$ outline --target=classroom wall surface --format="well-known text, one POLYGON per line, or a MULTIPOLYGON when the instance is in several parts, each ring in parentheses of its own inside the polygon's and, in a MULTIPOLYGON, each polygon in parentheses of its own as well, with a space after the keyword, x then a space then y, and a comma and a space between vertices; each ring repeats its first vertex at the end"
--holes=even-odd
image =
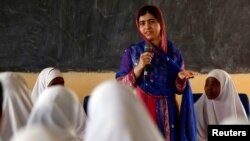
MULTIPOLYGON (((81 103, 85 95, 90 95, 93 89, 100 83, 106 80, 114 79, 115 77, 115 73, 113 72, 99 73, 94 72, 92 73, 68 72, 69 73, 63 73, 63 75, 65 79, 65 86, 75 91, 78 96, 81 103)), ((238 91, 239 92, 248 94, 249 99, 250 97, 250 86, 249 88, 250 82, 250 73, 246 73, 248 74, 230 74, 233 80, 238 91)), ((190 79, 190 81, 193 93, 196 93, 203 92, 204 84, 205 84, 206 74, 200 74, 200 75, 194 78, 195 79, 190 79)), ((29 87, 31 91, 33 87, 38 76, 38 73, 20 73, 19 71, 18 75, 19 74, 27 81, 28 87, 29 87)), ((177 96, 178 103, 181 99, 181 96, 177 96)))

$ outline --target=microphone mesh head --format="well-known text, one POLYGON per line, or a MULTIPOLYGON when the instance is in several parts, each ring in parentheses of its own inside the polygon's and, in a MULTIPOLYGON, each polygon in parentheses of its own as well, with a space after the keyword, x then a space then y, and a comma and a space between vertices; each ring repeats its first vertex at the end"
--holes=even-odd
POLYGON ((144 52, 150 52, 151 50, 150 46, 147 44, 145 44, 144 48, 144 52))

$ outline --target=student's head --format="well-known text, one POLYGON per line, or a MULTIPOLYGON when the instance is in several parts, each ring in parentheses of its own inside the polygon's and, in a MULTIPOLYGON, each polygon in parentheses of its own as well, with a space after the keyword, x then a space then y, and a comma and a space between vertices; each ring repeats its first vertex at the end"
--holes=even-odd
POLYGON ((108 80, 98 85, 93 91, 89 100, 88 109, 89 116, 86 131, 85 141, 129 141, 127 140, 134 141, 164 141, 159 131, 153 122, 145 108, 145 106, 135 95, 132 89, 114 80, 108 80), (100 132, 97 137, 96 132, 100 132))
POLYGON ((234 84, 230 76, 226 71, 219 69, 214 69, 208 73, 207 78, 206 80, 204 89, 206 94, 209 100, 210 99, 218 99, 220 96, 220 99, 227 99, 225 98, 229 96, 227 96, 229 92, 232 93, 238 93, 234 84))
POLYGON ((82 106, 80 106, 78 102, 78 98, 75 92, 62 86, 57 85, 57 86, 50 87, 44 90, 34 106, 31 114, 28 121, 27 126, 38 124, 41 124, 52 129, 61 130, 72 130, 76 128, 77 124, 77 120, 79 115, 79 111, 82 110, 83 112, 82 106))
POLYGON ((44 86, 44 88, 55 85, 64 85, 64 79, 62 74, 60 70, 56 68, 52 67, 50 67, 43 69, 40 73, 38 78, 38 82, 39 80, 44 86))
POLYGON ((60 70, 56 68, 52 67, 48 67, 48 68, 43 69, 40 73, 37 80, 36 81, 35 85, 32 91, 32 94, 31 94, 33 102, 35 102, 43 91, 47 88, 56 85, 60 85, 64 86, 64 78, 60 70))
POLYGON ((47 68, 42 71, 43 73, 44 71, 44 78, 43 78, 45 81, 45 83, 47 86, 48 87, 56 85, 63 85, 64 87, 64 79, 60 70, 56 68, 50 67, 52 68, 47 68))

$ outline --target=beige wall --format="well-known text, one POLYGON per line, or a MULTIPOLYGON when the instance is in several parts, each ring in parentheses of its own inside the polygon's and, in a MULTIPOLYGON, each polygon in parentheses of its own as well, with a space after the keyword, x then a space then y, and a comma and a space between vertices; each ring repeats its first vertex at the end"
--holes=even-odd
MULTIPOLYGON (((65 81, 65 86, 69 88, 70 88, 76 92, 80 100, 82 101, 83 97, 90 94, 92 90, 96 85, 105 80, 112 79, 116 78, 115 77, 115 73, 114 72, 100 73, 89 73, 71 72, 66 72, 68 73, 63 73, 63 74, 65 81)), ((40 73, 17 73, 20 74, 25 79, 27 83, 30 90, 32 90, 33 87, 39 74, 40 73)))
MULTIPOLYGON (((68 73, 63 73, 63 75, 65 79, 65 86, 70 88, 75 91, 78 95, 80 100, 82 100, 84 96, 89 95, 95 86, 104 80, 113 79, 115 78, 115 74, 114 72, 100 73, 90 73, 70 72, 66 72, 68 73)), ((231 74, 231 76, 239 92, 248 94, 248 97, 250 97, 250 74, 231 74)), ((204 83, 205 83, 206 74, 201 74, 195 78, 190 80, 193 93, 199 92, 203 92, 204 83)), ((33 87, 38 75, 38 73, 18 73, 18 74, 22 75, 27 82, 30 89, 32 90, 33 87)), ((178 102, 181 98, 180 95, 179 97, 178 95, 178 102)))

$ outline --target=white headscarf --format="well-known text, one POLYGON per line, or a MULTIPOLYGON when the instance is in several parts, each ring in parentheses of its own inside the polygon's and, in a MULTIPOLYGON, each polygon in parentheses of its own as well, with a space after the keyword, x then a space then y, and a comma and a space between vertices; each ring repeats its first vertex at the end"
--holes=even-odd
POLYGON ((230 117, 234 117, 235 119, 240 118, 240 119, 244 118, 247 122, 248 119, 246 113, 242 104, 235 86, 231 78, 228 73, 222 70, 218 69, 211 70, 208 74, 207 78, 209 77, 213 77, 217 79, 220 82, 221 88, 219 96, 215 99, 209 100, 211 99, 208 99, 205 93, 199 98, 195 104, 195 111, 197 122, 197 131, 198 135, 197 136, 199 141, 207 140, 207 126, 211 124, 219 124, 223 122, 226 118, 230 117))
POLYGON ((40 125, 34 125, 36 126, 31 126, 24 128, 20 129, 11 139, 10 141, 61 141, 60 137, 56 136, 57 135, 53 133, 55 132, 49 129, 44 126, 40 125))
POLYGON ((31 111, 32 107, 32 102, 30 96, 30 92, 26 83, 22 77, 17 74, 15 74, 11 72, 5 72, 0 74, 0 80, 2 84, 3 88, 3 110, 1 122, 0 127, 0 136, 4 141, 8 141, 12 135, 16 133, 18 129, 19 129, 24 126, 25 126, 31 111))
POLYGON ((53 79, 57 77, 62 77, 63 79, 63 76, 61 72, 57 69, 53 67, 50 67, 43 69, 40 73, 37 79, 31 94, 32 100, 34 104, 38 98, 43 91, 47 88, 49 84, 53 79))
MULTIPOLYGON (((48 86, 50 82, 54 79, 58 77, 62 77, 63 79, 63 76, 59 69, 57 69, 53 67, 49 67, 47 68, 46 68, 41 71, 35 84, 31 95, 32 97, 33 103, 35 103, 42 93, 48 86)), ((85 133, 86 119, 87 117, 85 112, 81 109, 80 109, 78 113, 79 113, 77 125, 76 130, 77 135, 79 138, 83 138, 85 133)))
POLYGON ((78 137, 79 138, 82 140, 83 140, 85 136, 86 128, 87 116, 85 112, 81 103, 79 101, 78 104, 80 108, 78 108, 77 117, 76 127, 75 128, 76 134, 78 137))
POLYGON ((228 117, 223 120, 220 124, 224 125, 228 124, 231 125, 235 125, 233 124, 238 125, 249 125, 250 124, 249 119, 247 122, 246 119, 244 117, 240 117, 236 118, 233 116, 232 117, 228 117))
POLYGON ((114 80, 106 81, 97 86, 92 93, 89 101, 88 112, 88 119, 86 131, 86 136, 85 141, 162 141, 164 140, 155 124, 153 122, 146 110, 142 102, 133 94, 132 90, 120 84, 114 80))
POLYGON ((31 125, 41 124, 52 130, 56 132, 58 136, 60 136, 63 140, 68 141, 74 141, 81 140, 77 137, 76 132, 76 130, 75 130, 77 126, 79 117, 80 116, 78 112, 82 110, 83 112, 83 109, 75 93, 72 91, 60 85, 55 85, 57 86, 52 86, 46 89, 42 94, 35 104, 33 108, 32 112, 28 121, 27 126, 33 126, 31 125))

